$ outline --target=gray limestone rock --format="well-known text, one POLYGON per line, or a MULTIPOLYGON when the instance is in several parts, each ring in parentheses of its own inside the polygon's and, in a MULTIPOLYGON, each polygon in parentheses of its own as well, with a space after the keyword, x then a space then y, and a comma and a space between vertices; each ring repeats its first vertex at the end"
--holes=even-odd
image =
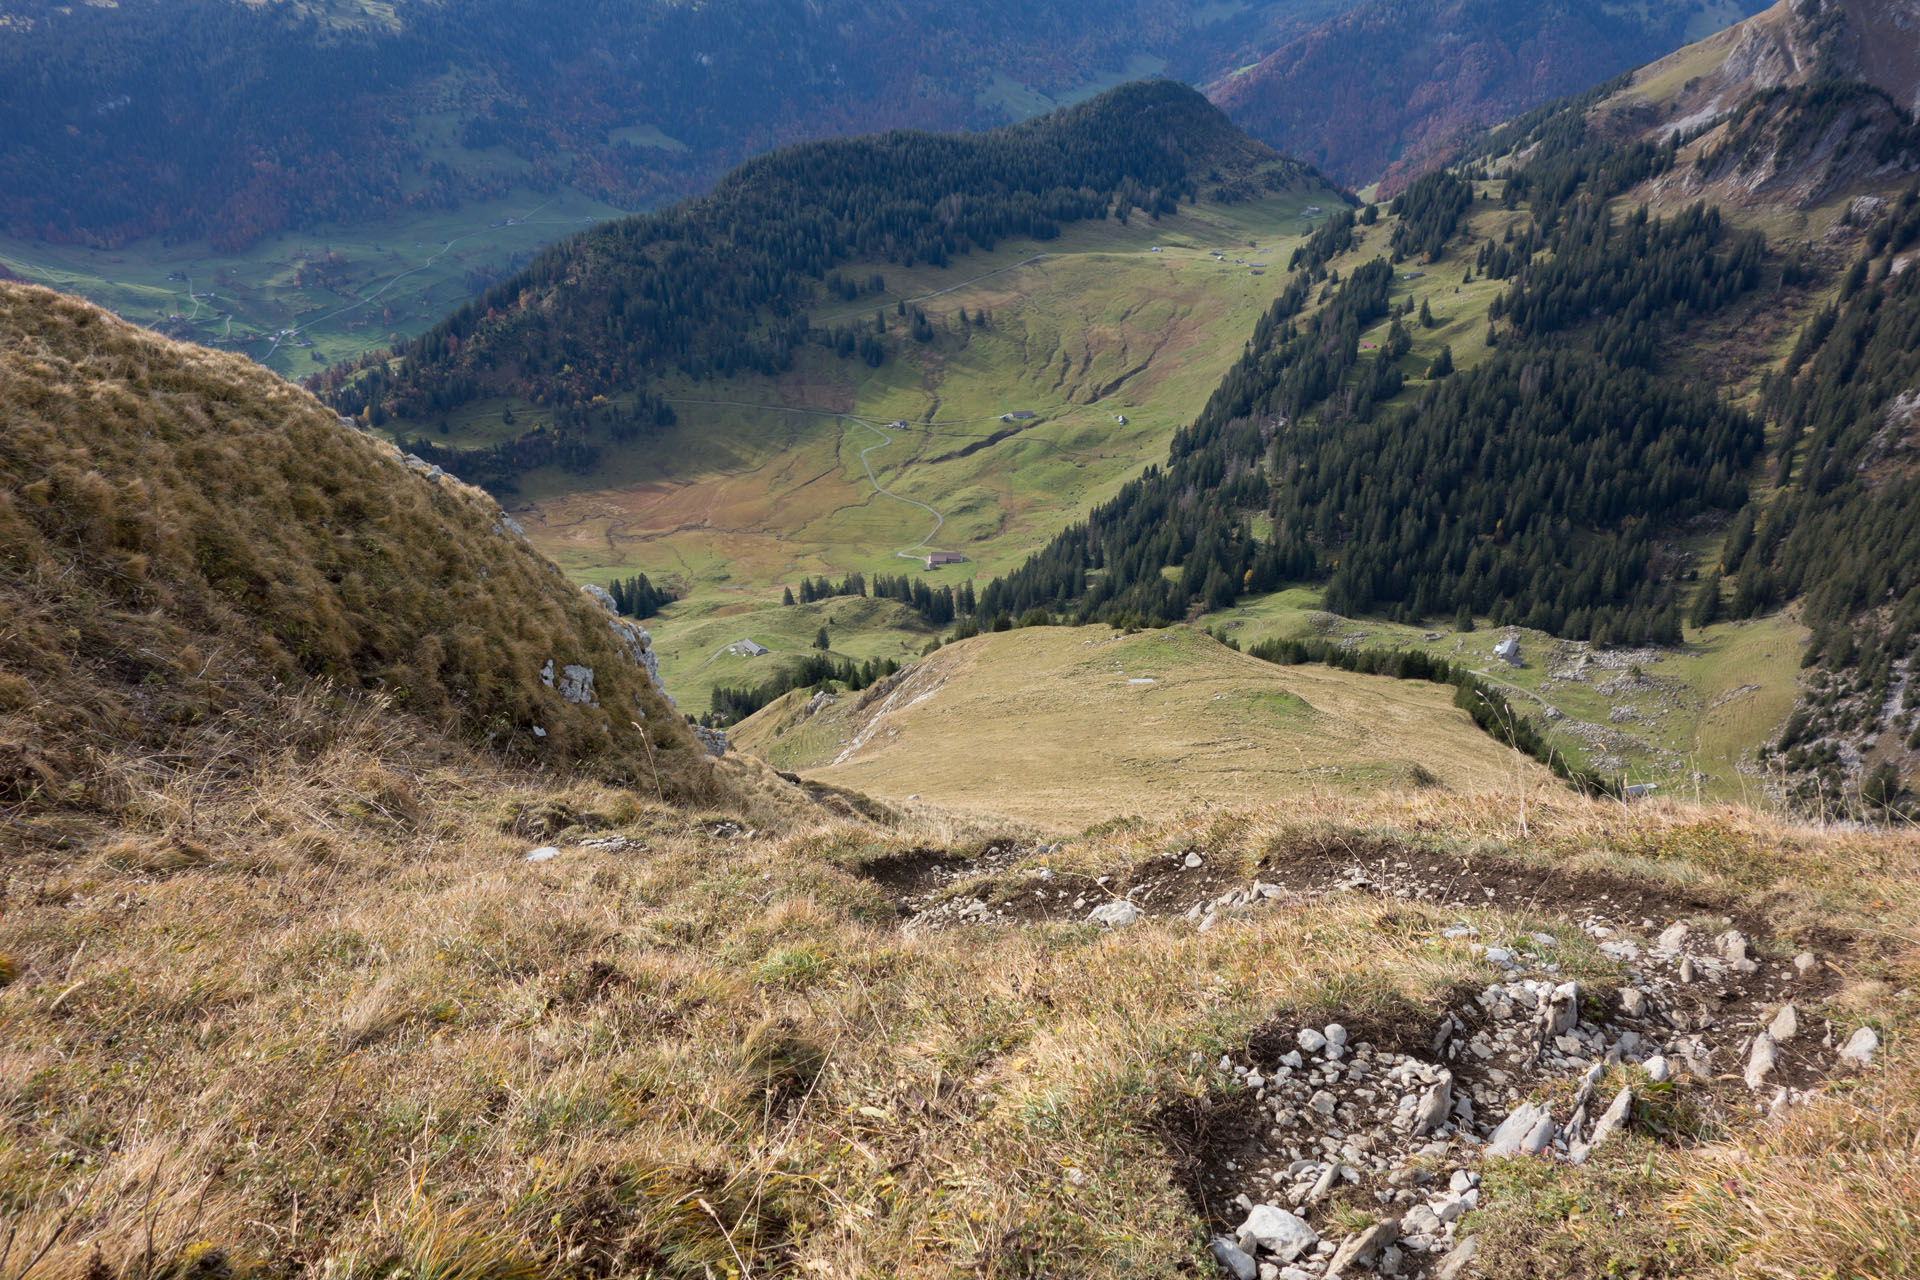
POLYGON ((1567 982, 1555 987, 1542 1013, 1542 1026, 1548 1038, 1558 1037, 1574 1030, 1578 1023, 1579 1015, 1579 989, 1577 983, 1567 982))
POLYGON ((593 669, 582 665, 570 664, 562 668, 556 687, 564 699, 573 704, 591 704, 595 702, 593 669))
POLYGON ((1870 1027, 1861 1027, 1851 1035, 1840 1052, 1840 1058, 1843 1063, 1864 1067, 1870 1064, 1874 1053, 1880 1046, 1880 1040, 1876 1032, 1870 1027))
POLYGON ((1457 1280, 1465 1274, 1478 1255, 1478 1236, 1466 1236, 1458 1241, 1445 1256, 1433 1274, 1435 1280, 1457 1280))
POLYGON ((1282 1262, 1290 1262, 1314 1246, 1319 1240, 1317 1233, 1300 1217, 1271 1205, 1256 1204, 1236 1233, 1239 1242, 1244 1249, 1251 1243, 1278 1257, 1282 1262))
POLYGON ((1393 1244, 1399 1238, 1401 1226, 1398 1220, 1388 1219, 1377 1223, 1345 1241, 1333 1256, 1326 1273, 1330 1280, 1346 1275, 1351 1267, 1362 1265, 1393 1244))
POLYGON ((1221 1266, 1236 1280, 1258 1280, 1259 1270, 1253 1258, 1244 1251, 1232 1240, 1226 1237, 1215 1237, 1210 1243, 1210 1249, 1221 1266))
POLYGON ((1517 1154, 1530 1133, 1544 1120, 1550 1124, 1551 1120, 1547 1108, 1541 1104, 1525 1103, 1513 1111, 1496 1129, 1485 1148, 1485 1154, 1490 1157, 1510 1157, 1517 1154))
POLYGON ((1770 1032, 1762 1031, 1755 1039, 1744 1076, 1748 1089, 1758 1090, 1778 1063, 1778 1044, 1770 1032))
POLYGON ((1422 1097, 1416 1106, 1414 1116, 1415 1121, 1414 1136, 1421 1136, 1435 1131, 1445 1123, 1452 1108, 1452 1076, 1450 1072, 1442 1072, 1440 1077, 1422 1097))

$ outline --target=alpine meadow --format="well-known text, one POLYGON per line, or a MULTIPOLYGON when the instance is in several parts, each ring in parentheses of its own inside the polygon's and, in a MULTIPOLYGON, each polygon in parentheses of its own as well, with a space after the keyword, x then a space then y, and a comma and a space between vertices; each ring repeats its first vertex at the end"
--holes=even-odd
POLYGON ((1920 1276, 1920 7, 1916 0, 1550 0, 984 0, 529 4, 522 0, 0 0, 0 1280, 1561 1280, 1891 1280, 1920 1276))

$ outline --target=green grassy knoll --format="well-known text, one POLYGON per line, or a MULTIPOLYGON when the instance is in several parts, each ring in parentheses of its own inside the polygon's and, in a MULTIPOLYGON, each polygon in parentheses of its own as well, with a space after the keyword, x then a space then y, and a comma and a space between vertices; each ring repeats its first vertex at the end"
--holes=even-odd
POLYGON ((831 656, 859 661, 890 658, 903 665, 918 657, 933 633, 911 610, 895 601, 843 596, 785 608, 759 593, 737 592, 674 603, 646 622, 654 637, 654 651, 660 660, 662 681, 684 712, 698 717, 709 709, 712 689, 718 685, 756 687, 794 659, 811 653, 820 626, 828 628, 831 656), (748 639, 771 651, 759 657, 729 650, 748 639))
POLYGON ((1481 792, 1515 784, 1548 785, 1546 771, 1479 732, 1442 687, 1313 666, 1282 668, 1233 652, 1190 627, 1125 634, 1100 625, 1081 628, 1037 627, 980 637, 948 646, 915 667, 895 690, 856 712, 859 695, 845 695, 812 715, 806 709, 811 695, 798 690, 735 727, 733 741, 778 766, 895 801, 918 799, 958 812, 1010 814, 1051 830, 1069 830, 1118 814, 1146 814, 1204 804, 1259 803, 1311 795, 1368 793, 1395 786, 1481 792))
POLYGON ((522 191, 498 200, 468 203, 456 211, 428 211, 365 223, 272 234, 244 253, 221 253, 204 242, 171 244, 155 239, 108 251, 0 237, 0 264, 26 280, 78 295, 172 337, 245 354, 286 377, 299 377, 423 331, 474 293, 474 284, 504 275, 512 263, 598 218, 620 216, 623 211, 572 192, 551 196, 522 191))

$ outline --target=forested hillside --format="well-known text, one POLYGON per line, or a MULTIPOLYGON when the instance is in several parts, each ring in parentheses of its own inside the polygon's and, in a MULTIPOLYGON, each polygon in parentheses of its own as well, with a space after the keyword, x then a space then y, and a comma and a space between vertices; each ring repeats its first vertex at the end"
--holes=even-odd
MULTIPOLYGON (((1415 619, 1466 612, 1579 638, 1626 642, 1679 640, 1683 599, 1657 546, 1662 530, 1709 510, 1731 513, 1746 502, 1745 474, 1761 449, 1761 426, 1750 414, 1672 376, 1661 356, 1667 341, 1762 283, 1767 254, 1760 236, 1732 231, 1713 210, 1696 207, 1664 219, 1608 206, 1611 189, 1672 163, 1671 153, 1643 152, 1631 163, 1578 141, 1542 149, 1506 190, 1533 194, 1534 216, 1514 242, 1482 241, 1465 269, 1513 279, 1488 310, 1494 351, 1482 364, 1455 372, 1447 351, 1416 375, 1425 385, 1402 404, 1407 317, 1389 299, 1393 268, 1380 257, 1353 267, 1307 263, 1193 426, 1175 439, 1167 469, 1147 475, 1017 573, 981 593, 982 612, 1016 614, 1036 605, 1106 620, 1164 622, 1293 580, 1324 580, 1329 609, 1415 619), (1320 273, 1332 297, 1311 317, 1297 319, 1320 273), (1389 318, 1387 341, 1363 353, 1360 335, 1389 318), (1250 515, 1271 522, 1266 538, 1251 535, 1250 515)), ((1441 176, 1410 189, 1390 243, 1423 245, 1428 266, 1443 255, 1470 183, 1441 176)))
POLYGON ((1044 242, 1077 221, 1161 217, 1197 200, 1232 202, 1252 193, 1318 185, 1316 174, 1248 140, 1196 92, 1169 80, 1126 85, 1094 101, 1029 123, 977 135, 897 133, 789 148, 743 166, 700 200, 593 229, 562 244, 394 354, 335 370, 314 382, 340 409, 381 427, 391 419, 420 428, 479 397, 510 396, 553 409, 556 426, 487 451, 444 456, 445 464, 482 483, 509 481, 521 468, 582 457, 590 427, 633 432, 669 421, 671 410, 646 391, 649 378, 673 370, 695 379, 786 370, 800 345, 816 342, 845 358, 873 359, 888 324, 917 323, 905 308, 817 326, 806 309, 822 290, 838 306, 879 290, 873 277, 836 271, 846 262, 947 266, 1014 235, 1044 242), (596 397, 637 391, 637 408, 616 421, 596 397))
POLYGON ((1037 608, 1084 619, 1163 624, 1291 583, 1313 582, 1331 612, 1471 630, 1477 618, 1605 644, 1680 645, 1685 629, 1792 608, 1812 632, 1799 711, 1748 766, 1771 770, 1806 805, 1903 807, 1920 733, 1909 663, 1920 628, 1920 465, 1920 287, 1911 268, 1920 228, 1909 84, 1857 79, 1876 7, 1809 3, 1685 58, 1643 76, 1620 80, 1492 131, 1465 152, 1462 167, 1418 180, 1386 210, 1331 224, 1295 256, 1296 279, 1169 458, 978 599, 981 625, 1037 608), (1392 291, 1446 265, 1485 292, 1485 341, 1458 367, 1449 348, 1413 365, 1411 304, 1392 291), (1648 125, 1697 101, 1696 84, 1742 85, 1751 82, 1685 131, 1648 125), (1792 49, 1802 70, 1756 69, 1754 49, 1792 49), (1813 217, 1823 236, 1762 235, 1785 217, 1813 217), (1364 230, 1379 215, 1393 218, 1389 236, 1366 241, 1364 230))
POLYGON ((931 0, 905 17, 841 0, 823 7, 792 0, 724 0, 700 5, 594 0, 557 7, 520 0, 475 0, 455 6, 407 0, 395 5, 247 4, 226 0, 132 0, 110 7, 7 0, 0 41, 0 230, 20 236, 110 244, 153 234, 242 246, 267 231, 370 216, 402 207, 440 207, 514 186, 574 189, 631 209, 692 192, 747 156, 796 140, 896 126, 954 127, 1006 118, 976 104, 974 93, 994 71, 1059 87, 1112 71, 1143 45, 1169 45, 1192 26, 1176 0, 1138 0, 1094 15, 1078 0, 931 0))

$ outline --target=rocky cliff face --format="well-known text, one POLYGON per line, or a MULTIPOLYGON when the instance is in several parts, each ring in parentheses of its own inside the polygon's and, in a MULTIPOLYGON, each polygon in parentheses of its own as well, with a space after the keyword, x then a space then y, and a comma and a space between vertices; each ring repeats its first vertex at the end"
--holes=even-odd
POLYGON ((1289 40, 1255 63, 1211 85, 1210 95, 1253 135, 1358 187, 1379 178, 1386 194, 1447 158, 1462 134, 1592 86, 1679 46, 1703 7, 1689 2, 1664 6, 1652 17, 1617 13, 1598 5, 1519 3, 1515 0, 1418 0, 1361 5, 1289 40))
POLYGON ((1920 5, 1913 0, 1783 0, 1771 9, 1639 71, 1631 84, 1595 108, 1591 122, 1602 135, 1618 141, 1678 141, 1683 161, 1648 190, 1652 197, 1665 203, 1705 198, 1739 207, 1803 208, 1898 181, 1920 166, 1920 138, 1911 116, 1920 98, 1920 5))

